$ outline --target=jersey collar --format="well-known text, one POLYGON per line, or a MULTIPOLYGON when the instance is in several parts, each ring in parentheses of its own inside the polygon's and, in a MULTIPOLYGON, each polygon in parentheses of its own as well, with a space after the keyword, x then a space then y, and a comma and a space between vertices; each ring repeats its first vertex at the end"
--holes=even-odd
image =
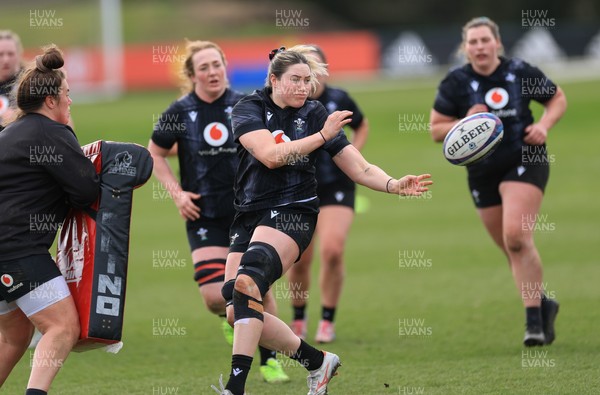
POLYGON ((505 66, 507 62, 507 58, 503 56, 499 56, 500 62, 498 66, 491 74, 487 76, 483 76, 475 71, 472 66, 470 62, 465 65, 466 66, 469 73, 478 77, 481 78, 481 77, 493 79, 505 66))

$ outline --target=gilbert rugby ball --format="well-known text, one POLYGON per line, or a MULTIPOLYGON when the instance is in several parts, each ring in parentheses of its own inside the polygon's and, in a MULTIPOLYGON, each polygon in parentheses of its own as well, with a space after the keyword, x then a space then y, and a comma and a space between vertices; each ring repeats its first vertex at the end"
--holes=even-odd
POLYGON ((503 136, 503 125, 500 119, 496 115, 487 112, 485 113, 477 113, 467 117, 457 122, 445 137, 443 145, 443 152, 445 157, 450 163, 463 166, 471 164, 483 159, 492 153, 502 140, 503 136))

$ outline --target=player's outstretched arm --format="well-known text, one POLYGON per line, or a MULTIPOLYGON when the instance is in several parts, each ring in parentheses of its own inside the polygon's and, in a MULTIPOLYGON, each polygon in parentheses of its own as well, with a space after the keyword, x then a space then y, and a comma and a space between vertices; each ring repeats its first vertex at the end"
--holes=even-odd
POLYGON ((422 174, 417 176, 411 175, 407 175, 399 179, 393 178, 380 168, 369 163, 354 146, 350 145, 344 148, 333 157, 335 164, 350 178, 355 182, 374 190, 384 192, 402 195, 420 195, 424 192, 428 191, 428 186, 434 182, 430 180, 431 174, 422 174))

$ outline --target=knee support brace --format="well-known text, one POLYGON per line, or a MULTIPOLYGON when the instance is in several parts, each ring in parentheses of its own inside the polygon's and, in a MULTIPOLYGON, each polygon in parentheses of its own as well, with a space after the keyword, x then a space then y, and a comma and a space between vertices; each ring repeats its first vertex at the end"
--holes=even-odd
POLYGON ((221 290, 221 293, 226 302, 227 306, 231 304, 232 304, 233 298, 235 279, 231 279, 224 283, 221 290))
POLYGON ((251 242, 247 250, 243 255, 238 270, 238 275, 243 274, 251 277, 258 287, 262 297, 266 294, 269 288, 282 274, 282 264, 278 254, 274 247, 266 243, 260 242, 251 242))
POLYGON ((198 284, 200 286, 210 283, 215 282, 222 282, 224 277, 226 260, 218 258, 208 260, 200 261, 194 264, 194 279, 198 284))

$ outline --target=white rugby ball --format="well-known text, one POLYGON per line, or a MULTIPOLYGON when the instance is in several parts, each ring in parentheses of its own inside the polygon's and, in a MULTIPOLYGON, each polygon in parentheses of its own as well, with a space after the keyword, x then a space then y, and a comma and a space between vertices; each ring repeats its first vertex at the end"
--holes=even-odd
POLYGON ((445 157, 450 163, 463 166, 472 164, 483 159, 492 153, 502 140, 503 136, 503 125, 500 119, 495 115, 486 111, 485 113, 477 113, 467 117, 457 122, 445 137, 443 145, 443 152, 445 157))

